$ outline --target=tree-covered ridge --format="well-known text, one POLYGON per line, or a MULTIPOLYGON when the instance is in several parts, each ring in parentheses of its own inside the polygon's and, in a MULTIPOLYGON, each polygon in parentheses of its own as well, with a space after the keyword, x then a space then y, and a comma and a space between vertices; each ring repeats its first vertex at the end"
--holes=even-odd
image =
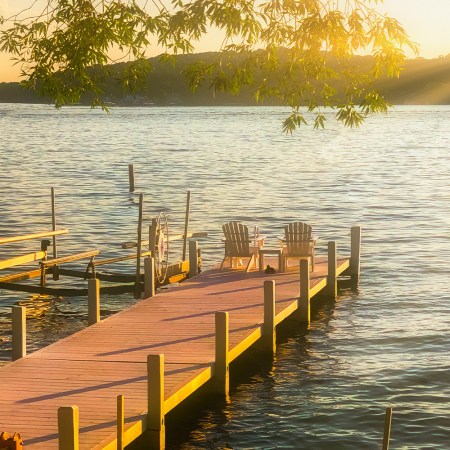
POLYGON ((185 69, 190 87, 195 89, 204 84, 215 94, 248 92, 255 101, 275 101, 291 107, 292 113, 284 123, 285 131, 290 132, 306 121, 299 108, 305 104, 315 115, 315 128, 324 125, 323 106, 336 107, 336 119, 347 126, 358 126, 367 114, 386 110, 387 104, 370 82, 382 76, 398 77, 404 61, 404 49, 415 49, 406 32, 395 19, 381 14, 373 7, 382 0, 179 0, 150 2, 143 0, 47 0, 47 4, 40 14, 31 15, 26 11, 15 17, 3 19, 3 30, 0 34, 0 49, 14 54, 22 69, 25 85, 51 100, 57 106, 77 102, 88 95, 92 104, 105 106, 103 85, 113 76, 111 55, 113 49, 119 49, 131 61, 121 73, 121 85, 132 94, 147 81, 147 74, 152 68, 152 61, 145 57, 149 46, 160 45, 165 51, 162 58, 169 59, 174 55, 191 53, 197 40, 207 35, 211 27, 221 30, 225 38, 216 60, 196 62, 185 69), (353 55, 371 53, 370 65, 355 68, 353 55))
MULTIPOLYGON (((194 106, 251 105, 257 104, 250 91, 243 90, 237 96, 222 92, 215 94, 205 85, 193 93, 185 81, 183 70, 195 61, 213 62, 217 57, 217 53, 202 53, 204 54, 183 55, 177 56, 175 65, 161 63, 158 58, 153 58, 149 61, 155 69, 147 76, 142 89, 131 95, 123 89, 120 80, 120 72, 126 69, 126 64, 116 65, 113 71, 117 71, 117 77, 112 76, 101 85, 104 92, 103 100, 109 105, 139 106, 146 105, 164 106, 171 105, 194 106)), ((375 83, 375 87, 382 93, 390 104, 450 104, 450 54, 448 56, 429 60, 420 58, 406 61, 404 70, 400 78, 382 78, 375 83)), ((0 102, 47 103, 48 100, 40 98, 35 93, 24 88, 18 83, 0 83, 0 102)), ((370 57, 355 57, 355 64, 371 64, 370 57)), ((278 105, 282 103, 273 99, 267 99, 261 103, 267 105, 278 105)), ((91 99, 87 96, 81 99, 81 104, 90 105, 91 99)))

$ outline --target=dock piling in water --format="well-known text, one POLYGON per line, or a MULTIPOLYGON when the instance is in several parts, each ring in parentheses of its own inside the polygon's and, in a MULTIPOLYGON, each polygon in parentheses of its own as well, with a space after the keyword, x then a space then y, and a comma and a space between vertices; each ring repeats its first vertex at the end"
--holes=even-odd
POLYGON ((146 431, 148 448, 161 450, 165 448, 165 422, 164 399, 164 354, 157 354, 155 355, 148 355, 147 360, 147 433, 146 431))
POLYGON ((350 268, 349 273, 351 276, 352 282, 359 285, 360 273, 360 261, 361 239, 361 226, 355 226, 351 228, 351 247, 350 268))
POLYGON ((392 407, 387 407, 386 410, 385 420, 384 431, 382 450, 389 450, 390 440, 391 425, 392 419, 392 407))
POLYGON ((88 280, 88 324, 89 326, 99 322, 100 320, 100 281, 96 278, 92 278, 88 280))
POLYGON ((276 340, 275 317, 276 310, 275 309, 275 281, 271 280, 266 280, 263 285, 264 293, 264 316, 263 335, 262 337, 264 349, 273 353, 275 353, 276 349, 276 340))
POLYGON ((12 309, 12 362, 25 356, 26 356, 26 307, 20 306, 13 306, 12 309))
POLYGON ((133 164, 129 164, 128 168, 129 176, 129 192, 131 193, 135 191, 135 181, 134 166, 133 164))
POLYGON ((337 297, 337 250, 335 241, 328 241, 328 264, 327 285, 326 292, 329 297, 336 299, 337 297))
POLYGON ((300 292, 298 313, 297 316, 300 321, 310 323, 310 264, 309 259, 300 259, 300 292))
POLYGON ((189 241, 189 277, 191 278, 198 275, 198 242, 196 241, 189 241))
POLYGON ((215 358, 214 375, 213 384, 214 382, 213 392, 217 394, 227 396, 229 393, 229 316, 228 312, 218 311, 215 315, 215 358))
POLYGON ((125 418, 124 411, 124 395, 118 395, 117 398, 117 450, 124 450, 125 445, 124 442, 124 422, 125 418))
POLYGON ((155 262, 153 257, 148 257, 144 259, 144 294, 145 298, 152 297, 155 295, 155 262))
POLYGON ((79 410, 78 406, 67 406, 58 408, 58 423, 59 445, 59 450, 79 450, 79 410))

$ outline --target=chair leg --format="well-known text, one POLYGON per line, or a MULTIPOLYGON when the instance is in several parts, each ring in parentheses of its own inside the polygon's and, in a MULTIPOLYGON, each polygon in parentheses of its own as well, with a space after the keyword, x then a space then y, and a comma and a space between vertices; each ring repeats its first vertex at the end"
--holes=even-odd
POLYGON ((314 272, 315 262, 315 256, 316 255, 312 254, 311 259, 311 271, 314 272))
POLYGON ((246 272, 249 272, 253 261, 254 261, 255 256, 253 255, 252 255, 246 268, 246 272))
POLYGON ((225 260, 229 257, 227 256, 225 256, 222 262, 219 270, 222 270, 225 260))

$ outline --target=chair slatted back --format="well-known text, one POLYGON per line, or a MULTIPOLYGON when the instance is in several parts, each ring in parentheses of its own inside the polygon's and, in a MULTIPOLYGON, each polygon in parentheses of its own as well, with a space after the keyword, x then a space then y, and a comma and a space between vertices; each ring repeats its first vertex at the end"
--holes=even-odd
POLYGON ((227 256, 246 257, 251 255, 249 248, 250 241, 249 238, 248 227, 238 222, 228 222, 222 226, 225 237, 225 251, 227 256))
POLYGON ((285 226, 285 243, 287 255, 292 256, 307 256, 310 252, 311 247, 312 231, 312 227, 305 223, 299 222, 295 222, 285 226))

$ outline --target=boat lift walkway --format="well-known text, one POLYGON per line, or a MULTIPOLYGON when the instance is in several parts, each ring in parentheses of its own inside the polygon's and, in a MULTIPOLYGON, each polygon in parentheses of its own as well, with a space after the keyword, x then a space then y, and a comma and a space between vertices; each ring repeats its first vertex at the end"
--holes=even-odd
POLYGON ((140 301, 131 307, 68 337, 5 366, 0 369, 0 432, 20 432, 25 449, 119 449, 145 432, 149 448, 164 448, 165 431, 164 416, 205 383, 212 392, 227 396, 229 383, 229 364, 256 342, 268 351, 275 352, 275 326, 292 314, 302 321, 309 322, 311 299, 320 294, 337 297, 337 276, 348 275, 359 280, 359 227, 352 235, 352 257, 337 259, 335 242, 329 243, 328 257, 317 258, 315 271, 310 273, 308 260, 301 260, 300 265, 285 272, 267 275, 263 271, 209 270, 165 292, 140 301))

